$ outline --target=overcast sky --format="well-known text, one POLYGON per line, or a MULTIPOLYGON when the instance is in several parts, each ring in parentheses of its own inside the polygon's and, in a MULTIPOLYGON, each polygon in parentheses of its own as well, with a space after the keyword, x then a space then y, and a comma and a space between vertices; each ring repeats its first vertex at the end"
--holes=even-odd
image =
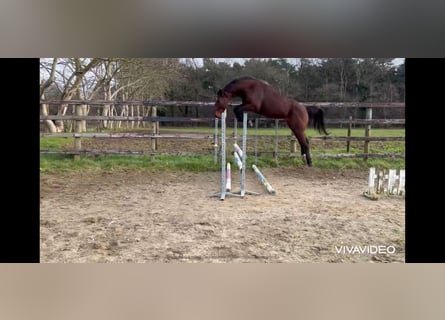
MULTIPOLYGON (((239 64, 244 64, 244 61, 250 58, 213 58, 218 61, 225 62, 232 64, 236 62, 241 63, 239 64)), ((394 65, 398 65, 402 64, 405 58, 394 58, 393 63, 394 65)), ((289 61, 288 62, 292 64, 296 64, 299 58, 285 58, 289 61)), ((202 64, 203 58, 194 58, 196 63, 201 66, 202 66, 202 64)), ((265 58, 263 59, 267 59, 269 58, 265 58)))

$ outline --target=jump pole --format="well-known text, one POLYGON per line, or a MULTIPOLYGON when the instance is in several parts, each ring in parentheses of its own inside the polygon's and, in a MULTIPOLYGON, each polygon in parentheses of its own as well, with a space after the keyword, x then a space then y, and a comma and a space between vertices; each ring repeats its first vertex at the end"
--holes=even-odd
POLYGON ((267 180, 255 164, 253 164, 252 167, 253 171, 254 170, 257 175, 257 176, 262 183, 266 188, 269 193, 275 195, 276 193, 275 191, 267 180))
POLYGON ((231 191, 231 167, 230 162, 227 162, 226 173, 226 191, 231 191))
POLYGON ((243 166, 242 163, 241 159, 238 153, 235 151, 233 155, 234 155, 234 158, 239 170, 241 171, 243 166))
POLYGON ((235 143, 233 144, 235 151, 235 153, 236 151, 241 159, 243 156, 243 152, 240 147, 239 147, 237 143, 235 143))

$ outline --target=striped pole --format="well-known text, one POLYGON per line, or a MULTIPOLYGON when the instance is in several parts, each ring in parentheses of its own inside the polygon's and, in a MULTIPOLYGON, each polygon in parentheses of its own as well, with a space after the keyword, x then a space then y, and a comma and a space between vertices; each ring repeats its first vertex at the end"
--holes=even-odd
POLYGON ((227 162, 226 177, 226 191, 231 191, 231 167, 230 162, 227 162))
POLYGON ((274 190, 270 184, 254 163, 252 166, 252 167, 255 172, 257 175, 259 179, 263 184, 266 188, 269 193, 272 194, 276 194, 275 190, 274 190))
POLYGON ((237 165, 240 171, 241 171, 243 166, 242 167, 242 163, 241 159, 236 151, 234 153, 234 158, 237 165))
POLYGON ((241 159, 243 156, 243 152, 240 147, 239 147, 237 143, 234 143, 233 145, 235 150, 238 154, 241 159))

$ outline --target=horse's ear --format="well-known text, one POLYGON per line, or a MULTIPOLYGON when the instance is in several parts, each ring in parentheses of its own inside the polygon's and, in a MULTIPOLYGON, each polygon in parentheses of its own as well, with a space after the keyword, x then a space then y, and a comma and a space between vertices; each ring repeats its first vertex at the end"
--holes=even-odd
POLYGON ((222 89, 219 89, 217 92, 217 96, 219 97, 222 96, 222 89))

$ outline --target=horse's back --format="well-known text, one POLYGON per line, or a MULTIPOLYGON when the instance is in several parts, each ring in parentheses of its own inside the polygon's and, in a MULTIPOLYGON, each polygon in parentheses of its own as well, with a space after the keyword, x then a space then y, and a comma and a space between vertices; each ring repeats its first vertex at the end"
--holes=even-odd
POLYGON ((303 118, 305 122, 308 117, 305 107, 297 101, 288 98, 280 94, 280 92, 266 81, 250 77, 242 77, 231 81, 230 83, 226 85, 225 89, 242 98, 244 104, 252 104, 257 106, 257 113, 266 117, 278 119, 282 118, 286 119, 294 114, 303 118))

